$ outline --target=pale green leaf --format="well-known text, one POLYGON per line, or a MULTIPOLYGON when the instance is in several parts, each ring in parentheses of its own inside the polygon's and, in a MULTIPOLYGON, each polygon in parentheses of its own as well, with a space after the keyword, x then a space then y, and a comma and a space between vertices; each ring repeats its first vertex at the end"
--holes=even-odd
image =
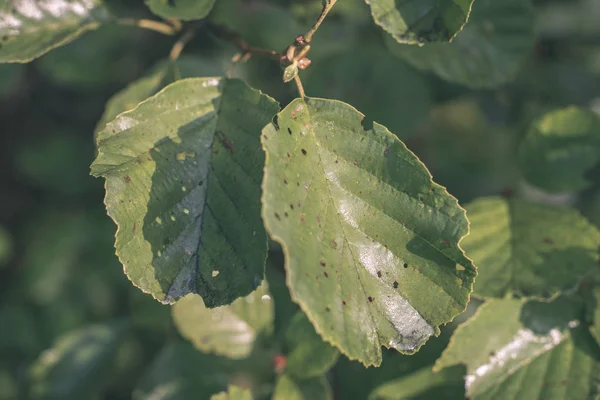
POLYGON ((163 18, 173 18, 183 20, 185 21, 205 18, 208 15, 216 0, 145 0, 146 5, 148 6, 153 13, 163 18))
POLYGON ((252 351, 256 340, 259 335, 268 335, 272 332, 273 324, 273 304, 265 281, 259 288, 247 296, 236 300, 232 304, 211 309, 206 308, 200 296, 191 294, 183 298, 172 307, 173 319, 177 328, 182 336, 192 342, 197 349, 232 358, 246 358, 252 351))
POLYGON ((144 76, 128 85, 127 87, 115 94, 107 103, 103 114, 96 128, 96 132, 104 128, 106 124, 112 120, 120 113, 131 110, 144 100, 153 95, 169 84, 181 79, 193 77, 206 76, 224 76, 225 72, 225 65, 214 59, 206 59, 193 56, 183 55, 174 62, 162 61, 155 66, 144 76))
POLYGON ((597 266, 600 232, 575 210, 539 205, 516 199, 507 200, 496 197, 477 199, 466 207, 471 227, 470 235, 463 240, 463 247, 478 268, 478 275, 475 287, 475 294, 485 297, 502 297, 511 292, 527 296, 550 297, 563 290, 572 288, 585 273, 597 266))
POLYGON ((245 390, 234 386, 229 386, 228 391, 226 392, 222 392, 218 394, 211 396, 211 400, 252 400, 253 398, 252 394, 249 390, 245 390))
POLYGON ((284 349, 287 361, 285 372, 291 376, 302 379, 324 375, 335 363, 338 359, 339 353, 337 349, 324 341, 316 332, 304 313, 299 310, 291 321, 286 332, 285 345, 284 349))
POLYGON ((287 281, 292 297, 301 307, 322 337, 336 346, 351 359, 358 359, 366 365, 380 365, 382 345, 407 353, 414 353, 430 336, 439 334, 439 325, 446 323, 466 308, 475 273, 473 265, 464 255, 458 244, 468 230, 465 212, 444 188, 434 183, 427 169, 405 145, 383 126, 375 123, 372 130, 365 131, 361 125, 363 115, 349 105, 338 101, 318 99, 296 99, 279 114, 276 122, 264 128, 261 140, 267 155, 263 185, 263 218, 271 237, 282 245, 286 259, 287 281))
POLYGON ((272 398, 272 400, 333 400, 333 394, 330 386, 325 377, 321 376, 303 380, 297 380, 285 374, 279 377, 276 384, 272 398))
POLYGON ((516 299, 492 299, 485 303, 472 318, 457 329, 448 347, 436 364, 437 369, 457 364, 466 364, 468 374, 465 379, 468 398, 475 400, 525 399, 529 400, 592 399, 599 393, 600 350, 581 321, 583 317, 583 308, 580 300, 560 297, 551 303, 530 301, 526 303, 516 299))
POLYGON ((297 62, 293 62, 293 63, 287 66, 284 71, 283 76, 283 80, 285 83, 289 82, 295 78, 298 74, 298 67, 297 62))
POLYGON ((116 249, 127 275, 134 284, 160 301, 170 303, 190 293, 200 294, 208 308, 226 304, 253 291, 263 279, 266 254, 266 238, 260 216, 260 183, 264 156, 260 149, 259 136, 261 127, 270 121, 278 109, 277 102, 239 81, 214 78, 191 78, 175 82, 131 111, 121 114, 98 134, 98 156, 92 165, 92 175, 106 177, 106 210, 119 227, 116 237, 116 249))
POLYGON ((416 1, 408 0, 364 0, 370 5, 373 19, 398 42, 412 44, 422 44, 432 42, 447 42, 453 39, 461 30, 468 20, 473 0, 420 0, 416 1))
POLYGON ((600 162, 600 118, 591 111, 575 107, 569 107, 564 109, 553 111, 543 116, 533 123, 523 140, 519 149, 519 159, 522 170, 527 180, 537 186, 549 192, 564 192, 583 189, 589 186, 590 182, 584 177, 584 173, 600 162))
POLYGON ((433 43, 421 47, 400 45, 389 39, 387 43, 392 52, 407 61, 415 67, 433 72, 445 80, 476 88, 488 88, 497 86, 513 80, 524 60, 532 49, 534 39, 533 34, 533 9, 529 0, 475 0, 468 24, 452 43, 433 43))
POLYGON ((110 375, 119 346, 123 341, 125 325, 120 322, 108 325, 94 325, 62 335, 49 350, 44 351, 31 367, 29 373, 30 399, 78 399, 87 398, 102 389, 110 375))
POLYGON ((420 400, 443 399, 464 399, 465 395, 464 379, 465 373, 465 368, 461 366, 446 368, 436 373, 433 372, 431 366, 421 369, 411 374, 395 380, 386 383, 376 388, 369 397, 370 400, 420 400))
POLYGON ((0 0, 0 62, 28 62, 46 53, 52 49, 72 41, 86 31, 97 28, 103 22, 107 21, 109 16, 101 0, 76 0, 72 1, 56 0, 37 1, 31 0, 0 0))

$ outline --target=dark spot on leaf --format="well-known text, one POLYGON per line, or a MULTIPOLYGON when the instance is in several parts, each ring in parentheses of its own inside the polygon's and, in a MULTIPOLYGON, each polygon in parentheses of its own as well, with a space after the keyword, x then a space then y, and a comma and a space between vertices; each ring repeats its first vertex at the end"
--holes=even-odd
POLYGON ((328 273, 325 271, 323 271, 323 275, 327 278, 328 278, 328 273))
POLYGON ((132 233, 135 233, 136 232, 136 228, 137 226, 135 221, 133 225, 132 233))
POLYGON ((404 268, 408 268, 408 264, 406 263, 404 263, 403 266, 404 268))
POLYGON ((359 165, 357 161, 356 162, 355 160, 354 165, 358 167, 358 165, 359 165))
POLYGON ((419 196, 419 201, 421 202, 425 201, 423 199, 423 197, 419 196))
POLYGON ((300 220, 303 224, 305 222, 305 218, 304 215, 301 215, 300 220))
POLYGON ((374 298, 370 296, 369 295, 368 300, 369 302, 373 302, 374 300, 374 298))
POLYGON ((545 237, 542 240, 542 242, 548 244, 553 245, 554 243, 554 242, 551 238, 545 237))
POLYGON ((326 307, 325 310, 326 312, 330 312, 331 311, 329 307, 326 307))
POLYGON ((287 186, 288 182, 287 179, 285 179, 283 180, 284 184, 286 184, 287 186))
POLYGON ((321 260, 320 263, 321 266, 323 267, 327 266, 326 265, 325 261, 321 260))
POLYGON ((393 287, 396 288, 398 288, 398 284, 399 285, 397 281, 394 281, 393 283, 393 287))
POLYGON ((379 279, 380 278, 382 277, 381 271, 377 271, 377 275, 379 279))
POLYGON ((124 182, 127 184, 129 184, 131 182, 131 178, 129 176, 125 176, 124 178, 124 182))
POLYGON ((336 159, 335 162, 335 164, 338 164, 339 161, 336 159))
POLYGON ((288 217, 288 213, 286 212, 284 212, 284 216, 287 217, 288 217))
POLYGON ((291 158, 291 156, 289 152, 287 152, 287 157, 290 158, 291 158))
POLYGON ((385 158, 386 156, 387 158, 387 156, 389 153, 390 147, 386 147, 386 149, 385 149, 383 154, 385 158))
POLYGON ((277 220, 281 220, 280 215, 278 213, 274 213, 274 217, 275 216, 277 220))
POLYGON ((342 304, 345 306, 347 304, 345 300, 342 300, 342 304))
POLYGON ((290 135, 292 135, 292 131, 288 126, 287 130, 290 135))
POLYGON ((303 155, 307 155, 307 151, 305 149, 301 149, 301 151, 303 155))
POLYGON ((301 207, 301 202, 299 202, 297 203, 298 207, 301 207))
POLYGON ((291 210, 294 210, 294 206, 291 202, 290 205, 291 210))
POLYGON ((278 121, 278 115, 275 115, 272 120, 273 125, 275 126, 276 130, 279 130, 280 129, 278 121))

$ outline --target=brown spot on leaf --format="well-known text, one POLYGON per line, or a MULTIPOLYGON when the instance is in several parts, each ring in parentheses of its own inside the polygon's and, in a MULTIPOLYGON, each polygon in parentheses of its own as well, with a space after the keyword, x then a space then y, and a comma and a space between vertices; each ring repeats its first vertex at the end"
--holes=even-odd
POLYGON ((137 226, 136 222, 134 222, 132 230, 132 233, 135 233, 136 232, 136 228, 137 226))
POLYGON ((372 303, 374 300, 374 298, 370 296, 368 297, 368 301, 372 303))
POLYGON ((320 264, 323 268, 324 267, 326 266, 326 262, 322 260, 321 259, 320 264))
POLYGON ((291 128, 288 127, 287 130, 290 136, 291 135, 292 135, 293 132, 292 132, 291 128))
POLYGON ((323 271, 323 275, 327 278, 328 278, 328 273, 325 271, 323 271))
POLYGON ((131 178, 129 176, 125 176, 124 178, 124 182, 127 184, 129 184, 131 182, 131 178))
POLYGON ((281 220, 280 215, 278 213, 274 213, 274 215, 277 220, 281 220))
POLYGON ((305 149, 301 149, 302 154, 306 156, 307 155, 307 151, 305 149))
POLYGON ((287 179, 285 179, 283 180, 284 184, 286 184, 287 186, 288 182, 287 179))

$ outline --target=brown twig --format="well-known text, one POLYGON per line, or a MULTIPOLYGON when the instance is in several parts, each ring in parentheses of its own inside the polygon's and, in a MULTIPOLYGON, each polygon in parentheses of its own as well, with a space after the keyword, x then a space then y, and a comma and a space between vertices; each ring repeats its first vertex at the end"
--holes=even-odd
POLYGON ((194 36, 195 32, 193 28, 188 29, 177 41, 173 46, 170 52, 169 57, 170 60, 173 61, 177 60, 185 47, 194 36))
POLYGON ((175 35, 178 31, 175 27, 165 23, 159 21, 143 19, 125 18, 121 18, 115 20, 117 24, 128 26, 135 26, 146 29, 161 33, 167 35, 171 36, 175 35))

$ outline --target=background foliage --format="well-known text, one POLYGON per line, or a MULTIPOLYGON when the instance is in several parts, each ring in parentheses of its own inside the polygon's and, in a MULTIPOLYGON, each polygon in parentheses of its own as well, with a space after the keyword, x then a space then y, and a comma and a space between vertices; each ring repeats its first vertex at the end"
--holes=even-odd
MULTIPOLYGON (((340 0, 314 38, 310 67, 301 74, 308 96, 344 100, 366 114, 365 127, 381 122, 423 161, 435 179, 467 208, 472 231, 462 246, 480 269, 468 311, 447 325, 412 357, 382 348, 381 368, 366 368, 323 341, 290 297, 284 282, 282 249, 270 241, 266 282, 253 282, 261 289, 209 314, 200 296, 187 297, 171 309, 131 285, 114 253, 115 224, 105 215, 103 181, 87 175, 96 154, 94 138, 121 110, 130 108, 183 76, 223 76, 238 48, 200 28, 172 71, 164 62, 175 39, 135 27, 107 24, 26 64, 0 64, 0 399, 186 399, 190 398, 245 399, 321 399, 465 398, 465 393, 473 398, 591 398, 598 393, 600 353, 598 256, 600 217, 600 32, 600 8, 595 0, 475 0, 470 21, 450 46, 436 43, 420 48, 399 43, 373 23, 370 7, 361 0, 340 0), (509 7, 512 12, 499 12, 495 7, 509 7), (510 355, 513 364, 499 364, 510 355), (504 298, 510 292, 524 298, 504 298)), ((106 3, 112 14, 132 18, 178 17, 203 18, 230 27, 254 46, 282 50, 319 15, 321 0, 220 0, 213 2, 175 1, 186 13, 175 16, 163 1, 110 1, 106 3)), ((255 57, 236 66, 235 75, 287 106, 297 95, 294 85, 283 84, 278 63, 255 57)), ((419 40, 394 25, 382 26, 402 42, 432 41, 425 23, 419 40)), ((92 20, 73 20, 74 30, 90 29, 99 21, 108 22, 108 13, 97 11, 92 20)), ((32 40, 70 35, 48 27, 32 40)), ((370 0, 374 15, 393 2, 370 0)), ((458 32, 456 21, 446 27, 448 37, 458 32)), ((0 61, 13 50, 10 43, 4 45, 0 61)), ((31 49, 21 61, 41 55, 31 49)), ((10 0, 0 0, 0 11, 10 0)))

